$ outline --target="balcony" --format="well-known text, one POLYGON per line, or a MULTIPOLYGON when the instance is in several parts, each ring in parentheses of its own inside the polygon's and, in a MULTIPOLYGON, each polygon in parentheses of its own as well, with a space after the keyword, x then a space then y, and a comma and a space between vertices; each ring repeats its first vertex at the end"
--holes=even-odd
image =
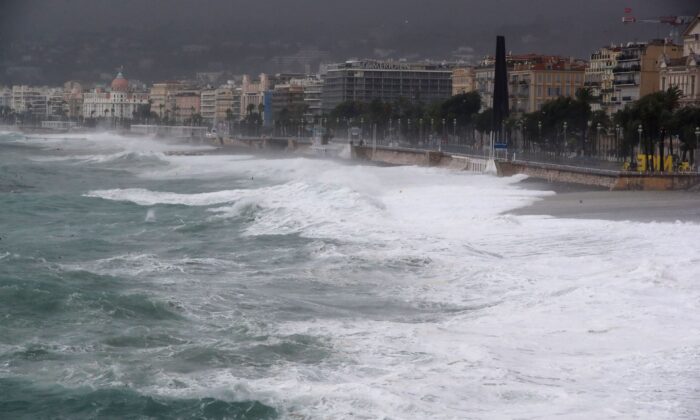
POLYGON ((640 55, 621 54, 617 57, 617 61, 627 61, 638 60, 640 59, 640 55))
POLYGON ((624 85, 638 85, 638 83, 635 79, 631 78, 632 79, 620 79, 613 81, 613 84, 617 86, 624 85))
POLYGON ((637 72, 641 71, 641 66, 639 65, 630 65, 632 66, 628 66, 622 67, 624 66, 618 66, 614 68, 613 68, 612 72, 615 73, 622 73, 637 72))

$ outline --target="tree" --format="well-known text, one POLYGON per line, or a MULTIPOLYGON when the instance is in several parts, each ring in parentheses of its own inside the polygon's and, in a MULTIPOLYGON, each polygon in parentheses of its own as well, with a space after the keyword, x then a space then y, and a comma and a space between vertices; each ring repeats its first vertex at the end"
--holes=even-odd
POLYGON ((478 114, 481 108, 481 98, 478 92, 475 91, 456 95, 441 103, 437 118, 444 119, 449 122, 457 125, 463 130, 471 127, 474 115, 478 114))
POLYGON ((199 113, 194 113, 191 118, 192 124, 196 126, 198 126, 202 125, 203 121, 203 118, 201 114, 199 113))
POLYGON ((473 115, 473 122, 476 129, 480 134, 483 141, 483 134, 490 134, 492 128, 493 112, 491 108, 487 108, 481 112, 473 115))
POLYGON ((698 148, 698 140, 695 131, 697 127, 700 127, 700 107, 684 107, 676 110, 669 125, 669 134, 673 134, 677 135, 683 144, 681 152, 685 161, 686 154, 691 151, 689 160, 691 165, 695 165, 695 155, 698 148))
POLYGON ((591 113, 590 125, 590 129, 596 133, 596 142, 592 143, 592 147, 591 152, 599 152, 596 148, 596 143, 600 143, 600 134, 603 130, 607 130, 611 125, 610 119, 606 112, 602 110, 598 110, 591 113), (597 128, 600 127, 600 130, 597 128))
MULTIPOLYGON (((663 143, 666 133, 674 124, 674 112, 677 107, 681 93, 676 87, 672 87, 667 90, 646 95, 616 114, 617 120, 625 129, 627 139, 630 133, 637 134, 637 127, 642 126, 642 133, 640 141, 642 150, 645 155, 654 155, 654 146, 658 144, 661 160, 664 161, 665 153, 663 143)), ((649 167, 653 171, 653 164, 649 167)), ((663 171, 663 165, 659 166, 663 171)))

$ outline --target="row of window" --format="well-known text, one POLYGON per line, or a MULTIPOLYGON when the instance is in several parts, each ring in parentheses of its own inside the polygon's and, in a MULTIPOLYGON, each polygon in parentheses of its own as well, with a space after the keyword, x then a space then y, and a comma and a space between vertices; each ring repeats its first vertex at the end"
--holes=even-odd
POLYGON ((584 74, 582 73, 567 74, 557 73, 554 74, 550 73, 545 74, 539 73, 537 76, 537 82, 541 83, 545 82, 550 83, 554 82, 559 83, 563 81, 566 83, 574 82, 575 83, 581 83, 583 80, 584 74))
POLYGON ((679 88, 684 94, 691 95, 695 95, 696 91, 696 76, 692 75, 688 76, 686 75, 684 76, 676 76, 662 77, 661 82, 661 90, 666 90, 668 84, 668 87, 674 86, 679 88))

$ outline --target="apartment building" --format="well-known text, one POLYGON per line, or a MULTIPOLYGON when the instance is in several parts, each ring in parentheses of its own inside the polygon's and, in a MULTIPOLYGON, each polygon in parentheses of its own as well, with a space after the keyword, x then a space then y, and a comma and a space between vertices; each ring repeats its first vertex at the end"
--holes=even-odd
POLYGON ((469 92, 476 90, 475 77, 475 72, 473 67, 465 67, 461 68, 456 68, 452 70, 452 96, 469 92))
POLYGON ((392 102, 401 98, 428 103, 449 98, 452 94, 452 66, 446 64, 426 62, 420 63, 411 63, 400 61, 390 61, 362 60, 328 65, 323 76, 322 108, 323 112, 329 112, 342 102, 350 100, 364 102, 370 102, 376 98, 385 102, 392 102))
POLYGON ((601 48, 592 53, 590 57, 589 65, 585 72, 584 87, 589 88, 595 100, 591 105, 593 111, 607 110, 612 102, 615 76, 614 70, 618 65, 617 59, 621 52, 621 48, 616 46, 610 46, 601 48))
POLYGON ((672 58, 664 55, 659 66, 660 89, 665 90, 673 86, 681 90, 681 97, 679 101, 682 106, 700 106, 700 17, 698 15, 688 27, 683 35, 683 56, 679 58, 672 58))
POLYGON ((604 104, 609 113, 614 113, 629 104, 648 94, 659 91, 661 87, 659 72, 662 60, 671 60, 681 58, 683 50, 680 46, 668 43, 663 40, 654 40, 648 43, 628 43, 620 47, 620 53, 617 57, 617 64, 613 71, 614 75, 612 96, 609 103, 604 104))
MULTIPOLYGON (((587 65, 585 61, 553 56, 533 54, 509 55, 506 58, 508 69, 510 111, 514 114, 530 113, 541 109, 542 105, 546 102, 563 96, 568 97, 574 96, 577 90, 583 87, 585 70, 587 65)), ((475 89, 481 94, 482 108, 491 108, 493 100, 494 64, 493 58, 487 57, 474 70, 475 89)))

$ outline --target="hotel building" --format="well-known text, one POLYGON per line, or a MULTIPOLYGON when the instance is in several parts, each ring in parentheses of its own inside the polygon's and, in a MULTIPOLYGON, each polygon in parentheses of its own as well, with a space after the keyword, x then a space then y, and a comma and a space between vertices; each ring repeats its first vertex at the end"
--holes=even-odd
POLYGON ((452 95, 452 67, 444 64, 432 63, 410 63, 399 61, 386 61, 365 60, 361 61, 351 61, 328 65, 323 76, 322 108, 323 112, 329 112, 342 102, 349 101, 369 102, 376 99, 386 102, 392 102, 402 98, 417 102, 429 103, 448 98, 452 95))

